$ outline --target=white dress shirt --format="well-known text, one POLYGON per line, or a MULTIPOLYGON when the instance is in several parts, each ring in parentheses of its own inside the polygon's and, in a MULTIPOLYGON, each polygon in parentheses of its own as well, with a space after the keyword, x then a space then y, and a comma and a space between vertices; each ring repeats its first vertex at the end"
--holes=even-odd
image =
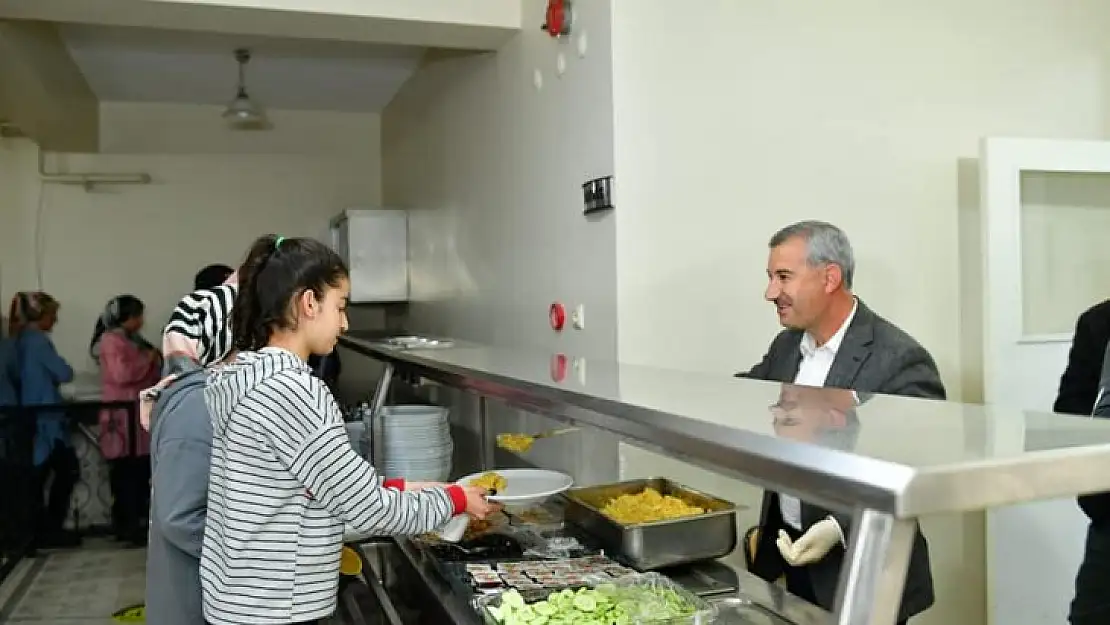
MULTIPOLYGON (((807 332, 800 341, 801 362, 794 381, 796 385, 823 387, 827 377, 847 330, 855 316, 859 302, 853 304, 852 310, 839 329, 825 344, 818 346, 812 335, 807 332)), ((797 531, 802 531, 801 504, 798 498, 779 493, 780 512, 784 521, 797 531)))

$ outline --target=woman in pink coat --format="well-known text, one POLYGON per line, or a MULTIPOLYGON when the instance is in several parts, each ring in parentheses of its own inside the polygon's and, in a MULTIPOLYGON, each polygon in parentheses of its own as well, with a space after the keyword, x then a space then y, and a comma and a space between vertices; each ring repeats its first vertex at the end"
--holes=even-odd
MULTIPOLYGON (((102 384, 102 400, 129 400, 137 402, 140 391, 158 382, 162 360, 158 351, 139 334, 144 322, 144 303, 133 295, 121 295, 111 300, 97 323, 90 346, 90 354, 100 365, 102 384)), ((113 528, 118 539, 140 545, 145 544, 146 536, 145 520, 149 509, 150 481, 149 434, 139 424, 136 415, 134 424, 128 425, 129 413, 123 409, 105 409, 100 414, 99 443, 103 457, 107 460, 113 500, 112 509, 113 528), (132 447, 131 432, 137 437, 132 447)))

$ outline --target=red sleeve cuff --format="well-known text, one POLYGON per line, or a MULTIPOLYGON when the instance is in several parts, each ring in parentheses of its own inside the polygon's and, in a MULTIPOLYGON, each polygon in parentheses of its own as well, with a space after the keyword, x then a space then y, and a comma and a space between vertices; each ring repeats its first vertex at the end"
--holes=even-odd
POLYGON ((446 489, 454 507, 454 515, 458 515, 464 513, 466 510, 467 504, 465 492, 461 486, 453 485, 446 489))
POLYGON ((382 484, 384 488, 392 488, 401 491, 405 491, 405 480, 401 478, 396 478, 392 479, 388 479, 384 480, 382 484))

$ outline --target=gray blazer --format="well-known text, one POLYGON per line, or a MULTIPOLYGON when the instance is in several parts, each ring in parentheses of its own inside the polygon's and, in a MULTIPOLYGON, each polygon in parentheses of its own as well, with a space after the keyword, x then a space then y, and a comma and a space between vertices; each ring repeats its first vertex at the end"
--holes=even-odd
MULTIPOLYGON (((913 338, 869 309, 861 300, 828 374, 825 386, 854 390, 860 393, 876 393, 944 400, 946 396, 936 365, 929 353, 913 338)), ((778 530, 787 527, 781 517, 777 493, 764 492, 760 523, 761 531, 752 572, 765 580, 772 581, 780 577, 787 567, 776 546, 778 530)), ((787 329, 777 334, 761 362, 740 377, 789 383, 794 380, 800 367, 802 331, 787 329)), ((898 620, 903 621, 929 608, 935 600, 927 543, 919 528, 915 538, 898 620)), ((833 610, 839 573, 846 551, 838 545, 823 559, 807 568, 818 603, 825 609, 833 610)), ((851 516, 837 513, 803 502, 801 512, 803 529, 831 515, 838 520, 847 538, 851 535, 851 516)))
POLYGON ((152 410, 151 445, 152 486, 149 537, 147 553, 146 611, 147 622, 159 625, 204 625, 199 571, 207 504, 207 492, 211 450, 212 428, 203 394, 206 377, 206 370, 196 370, 185 374, 165 389, 152 410))

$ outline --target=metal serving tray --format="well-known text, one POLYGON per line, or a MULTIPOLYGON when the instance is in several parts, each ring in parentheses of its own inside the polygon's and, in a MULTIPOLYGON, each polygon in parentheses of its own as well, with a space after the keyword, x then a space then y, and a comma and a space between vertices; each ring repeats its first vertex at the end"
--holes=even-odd
POLYGON ((646 571, 722 557, 732 552, 737 547, 736 510, 735 504, 676 483, 667 478, 651 478, 569 490, 565 495, 567 502, 565 517, 568 522, 578 526, 597 539, 601 546, 611 553, 617 555, 632 567, 646 571), (709 511, 704 514, 643 524, 625 525, 615 522, 600 511, 609 500, 621 495, 638 493, 650 487, 665 495, 671 495, 709 511))

